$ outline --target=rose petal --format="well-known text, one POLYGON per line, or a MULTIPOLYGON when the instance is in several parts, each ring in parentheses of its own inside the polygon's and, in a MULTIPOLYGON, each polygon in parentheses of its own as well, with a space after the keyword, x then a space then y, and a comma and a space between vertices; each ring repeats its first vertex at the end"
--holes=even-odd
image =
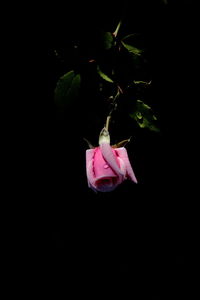
POLYGON ((127 174, 128 176, 133 182, 138 183, 138 182, 135 175, 131 165, 128 157, 127 150, 123 147, 119 148, 116 148, 115 150, 117 153, 120 159, 124 162, 126 169, 127 174))
POLYGON ((90 187, 91 183, 93 183, 95 179, 94 172, 93 168, 94 158, 95 149, 89 149, 87 150, 86 151, 86 170, 88 182, 88 186, 90 187))
POLYGON ((102 154, 100 147, 96 147, 98 148, 95 148, 94 161, 94 168, 95 178, 98 179, 102 177, 103 176, 110 177, 115 177, 117 176, 110 166, 109 165, 105 160, 102 154))
POLYGON ((120 169, 117 163, 117 158, 114 151, 110 145, 111 144, 105 143, 101 143, 100 148, 103 156, 105 160, 115 173, 119 176, 124 176, 123 172, 120 169))

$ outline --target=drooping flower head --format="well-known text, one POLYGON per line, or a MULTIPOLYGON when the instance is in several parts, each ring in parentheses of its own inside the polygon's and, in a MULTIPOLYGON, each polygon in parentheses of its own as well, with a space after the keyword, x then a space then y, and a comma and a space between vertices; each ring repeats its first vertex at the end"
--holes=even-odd
POLYGON ((99 147, 91 149, 86 150, 86 168, 88 183, 89 187, 96 191, 104 192, 108 192, 113 190, 126 179, 131 179, 134 183, 138 183, 132 168, 128 157, 127 150, 123 147, 117 148, 113 148, 110 144, 110 136, 108 130, 104 127, 100 133, 99 140, 99 147))

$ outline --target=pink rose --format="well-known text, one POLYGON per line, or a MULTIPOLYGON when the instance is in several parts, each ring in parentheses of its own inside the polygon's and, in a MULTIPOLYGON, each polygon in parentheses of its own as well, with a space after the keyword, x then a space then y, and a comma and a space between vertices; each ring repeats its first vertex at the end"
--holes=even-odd
POLYGON ((93 149, 86 150, 86 167, 88 183, 89 187, 96 191, 104 192, 108 192, 113 190, 121 183, 128 178, 137 184, 137 180, 134 173, 130 163, 126 149, 123 147, 113 149, 110 145, 110 139, 108 131, 104 128, 100 133, 99 144, 100 146, 93 149))

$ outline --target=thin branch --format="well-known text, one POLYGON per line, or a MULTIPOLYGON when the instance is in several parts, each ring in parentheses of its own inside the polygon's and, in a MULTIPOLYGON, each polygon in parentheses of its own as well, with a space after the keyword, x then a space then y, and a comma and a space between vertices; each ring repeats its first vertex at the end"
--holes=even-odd
POLYGON ((107 130, 108 131, 110 119, 111 119, 111 118, 110 114, 108 117, 107 115, 106 126, 105 127, 107 130))
MULTIPOLYGON (((111 103, 113 107, 112 108, 109 114, 109 116, 111 116, 113 112, 114 111, 115 111, 117 107, 117 103, 116 102, 118 101, 116 101, 119 97, 119 96, 123 94, 123 92, 122 88, 118 85, 117 86, 117 92, 115 96, 113 97, 112 95, 112 103, 111 103)), ((111 97, 110 98, 111 100, 111 97)))

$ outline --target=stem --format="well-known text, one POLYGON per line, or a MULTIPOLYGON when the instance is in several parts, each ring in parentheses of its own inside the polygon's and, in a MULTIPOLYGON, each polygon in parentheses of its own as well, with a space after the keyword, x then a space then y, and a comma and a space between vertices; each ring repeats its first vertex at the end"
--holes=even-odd
MULTIPOLYGON (((114 110, 115 111, 117 107, 116 99, 117 100, 122 93, 123 95, 123 91, 119 85, 117 85, 117 92, 115 96, 113 97, 112 95, 112 105, 113 107, 109 113, 108 117, 106 118, 108 119, 109 116, 111 119, 111 116, 114 110)), ((109 126, 109 121, 111 120, 107 120, 106 124, 107 124, 107 121, 109 126)))
POLYGON ((110 114, 109 116, 107 116, 106 122, 106 126, 105 127, 107 131, 108 131, 110 119, 111 119, 111 118, 110 114))
POLYGON ((117 89, 118 87, 118 93, 119 91, 122 95, 123 94, 123 90, 122 89, 118 84, 117 89))

